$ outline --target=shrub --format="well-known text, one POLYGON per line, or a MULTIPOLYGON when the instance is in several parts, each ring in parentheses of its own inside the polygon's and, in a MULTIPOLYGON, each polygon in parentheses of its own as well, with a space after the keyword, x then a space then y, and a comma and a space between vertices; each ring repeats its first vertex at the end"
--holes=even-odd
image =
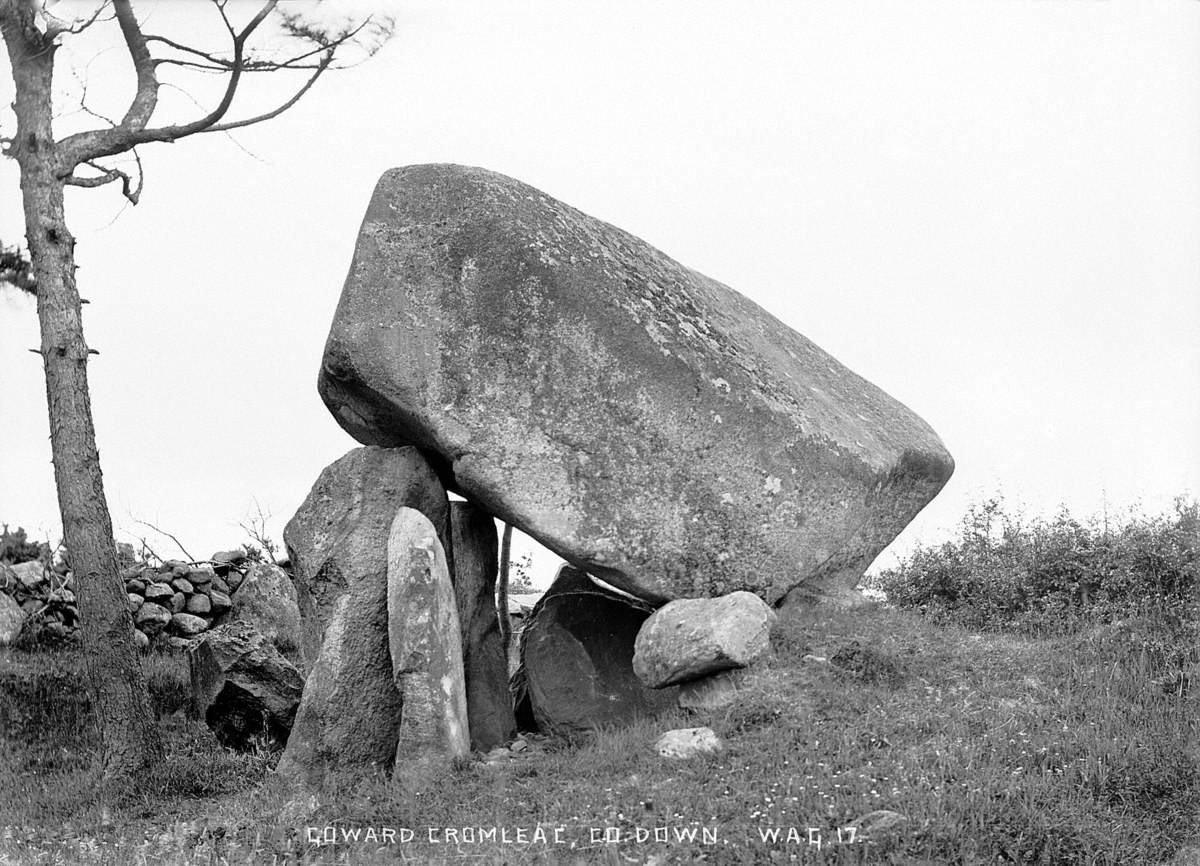
POLYGON ((1027 519, 1007 512, 999 500, 994 499, 972 507, 962 521, 959 537, 938 547, 919 549, 895 568, 880 573, 870 582, 896 606, 920 609, 931 617, 978 629, 999 629, 1041 633, 1065 633, 1099 621, 1112 621, 1132 616, 1169 616, 1183 626, 1196 621, 1200 539, 1200 505, 1177 499, 1173 514, 1131 518, 1116 527, 1095 519, 1083 524, 1063 510, 1050 519, 1027 519))
POLYGON ((10 532, 8 524, 3 524, 0 534, 0 563, 17 564, 25 562, 38 560, 49 561, 51 554, 49 544, 45 542, 32 542, 28 540, 26 531, 20 527, 10 532))

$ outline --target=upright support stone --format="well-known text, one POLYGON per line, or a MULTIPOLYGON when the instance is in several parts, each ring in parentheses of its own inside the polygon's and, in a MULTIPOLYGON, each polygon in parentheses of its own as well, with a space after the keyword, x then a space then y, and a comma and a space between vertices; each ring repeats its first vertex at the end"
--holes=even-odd
POLYGON ((508 682, 508 673, 495 605, 495 588, 498 564, 498 548, 495 522, 490 514, 472 503, 450 502, 450 533, 452 548, 452 577, 462 638, 462 648, 471 743, 473 749, 484 751, 511 740, 517 731, 508 682))
POLYGON ((419 510, 401 507, 397 513, 387 543, 388 573, 388 630, 392 669, 403 703, 398 740, 396 745, 394 778, 404 781, 409 776, 420 778, 423 769, 468 756, 470 749, 469 732, 460 629, 455 598, 445 553, 434 526, 419 510))
POLYGON ((288 746, 277 772, 304 781, 309 788, 320 787, 329 771, 392 771, 403 703, 394 683, 388 634, 388 536, 398 506, 410 506, 427 515, 432 524, 445 532, 449 502, 436 474, 416 447, 393 449, 370 447, 355 449, 324 470, 283 535, 296 572, 306 657, 317 660, 308 678, 288 746))
MULTIPOLYGON (((323 630, 329 625, 336 600, 348 591, 356 597, 355 607, 384 606, 386 597, 387 539, 397 508, 404 506, 418 509, 430 519, 445 543, 448 517, 448 501, 444 487, 421 451, 415 447, 389 448, 373 447, 356 448, 323 470, 302 505, 284 530, 284 540, 295 571, 295 583, 302 625, 303 648, 310 665, 321 648, 323 630)), ((386 629, 378 637, 384 642, 386 629)))

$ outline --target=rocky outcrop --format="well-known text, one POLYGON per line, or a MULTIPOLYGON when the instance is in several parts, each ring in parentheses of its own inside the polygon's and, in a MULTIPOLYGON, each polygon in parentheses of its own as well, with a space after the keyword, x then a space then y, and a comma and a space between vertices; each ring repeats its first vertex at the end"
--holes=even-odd
POLYGON ((498 547, 495 521, 486 511, 468 502, 450 502, 450 533, 452 548, 452 578, 460 625, 471 743, 473 749, 484 752, 509 741, 515 736, 516 728, 508 683, 508 673, 496 610, 495 589, 498 567, 498 547))
POLYGON ((769 634, 776 615, 761 599, 749 592, 740 591, 715 599, 693 599, 673 601, 659 609, 645 621, 637 635, 633 663, 634 672, 648 687, 659 688, 684 682, 729 669, 746 667, 769 650, 769 634))
POLYGON ((366 214, 350 270, 326 345, 319 381, 320 394, 341 425, 363 443, 391 446, 416 444, 439 456, 441 473, 453 489, 521 529, 573 564, 611 584, 654 602, 751 590, 772 604, 799 583, 824 596, 847 595, 869 563, 947 482, 954 464, 936 434, 917 415, 732 289, 681 265, 639 239, 512 179, 483 169, 425 164, 389 171, 380 179, 366 214))
POLYGON ((649 689, 638 680, 632 669, 633 647, 639 629, 653 608, 649 605, 599 586, 582 572, 564 565, 553 583, 535 607, 520 637, 521 666, 514 678, 514 693, 519 717, 533 722, 543 732, 572 735, 608 724, 625 724, 640 716, 651 716, 675 706, 676 689, 649 689))
POLYGON ((460 630, 454 591, 445 554, 434 526, 419 510, 399 508, 388 538, 388 635, 394 681, 402 699, 401 721, 396 748, 393 778, 404 780, 410 773, 415 780, 426 778, 426 768, 464 758, 471 752, 460 630))
POLYGON ((253 747, 260 740, 271 741, 281 748, 287 741, 305 681, 298 669, 284 657, 273 642, 245 622, 222 625, 210 631, 189 650, 193 708, 198 716, 203 719, 223 745, 242 750, 253 747))
MULTIPOLYGON (((445 545, 448 510, 447 495, 434 470, 416 448, 365 448, 353 449, 322 471, 302 505, 284 530, 284 539, 294 571, 302 626, 302 651, 311 664, 321 649, 323 630, 329 625, 335 603, 347 591, 354 596, 353 610, 370 620, 384 623, 375 636, 377 644, 371 657, 386 660, 387 537, 398 507, 413 507, 431 519, 445 545)), ((383 674, 390 681, 389 667, 383 674)))

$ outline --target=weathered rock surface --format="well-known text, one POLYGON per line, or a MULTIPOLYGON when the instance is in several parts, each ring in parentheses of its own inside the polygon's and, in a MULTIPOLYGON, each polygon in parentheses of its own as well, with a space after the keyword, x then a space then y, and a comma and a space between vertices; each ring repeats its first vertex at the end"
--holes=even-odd
POLYGON ((915 414, 746 298, 673 260, 634 236, 580 212, 516 180, 480 168, 422 164, 389 171, 380 179, 362 225, 352 264, 325 349, 318 390, 340 424, 361 443, 392 446, 416 444, 442 456, 452 488, 518 527, 570 562, 618 587, 653 601, 752 590, 772 604, 798 583, 830 595, 848 594, 866 567, 948 480, 954 463, 933 430, 915 414))
POLYGON ((182 637, 194 637, 208 628, 209 622, 202 617, 186 613, 175 613, 171 618, 169 629, 172 634, 182 637))
POLYGON ((287 741, 305 681, 297 668, 282 655, 272 642, 246 623, 233 623, 214 628, 189 651, 193 706, 223 745, 240 749, 249 748, 257 737, 268 737, 281 746, 287 741))
POLYGON ((390 773, 393 766, 401 714, 401 698, 391 675, 387 641, 386 604, 373 607, 368 618, 364 612, 355 608, 353 596, 344 593, 336 602, 317 661, 308 675, 287 746, 277 768, 277 773, 310 789, 322 788, 328 773, 341 771, 390 773))
POLYGON ((633 670, 645 684, 653 688, 677 684, 723 670, 747 666, 769 649, 769 631, 777 616, 760 598, 750 592, 740 591, 719 598, 676 600, 662 607, 646 620, 637 636, 633 661, 633 670))
POLYGON ((10 644, 16 640, 25 624, 27 616, 18 603, 6 593, 0 592, 0 646, 10 644))
POLYGON ((513 681, 519 717, 532 720, 541 731, 571 735, 607 724, 624 724, 640 716, 651 716, 675 706, 676 689, 653 690, 643 685, 632 669, 633 647, 639 629, 652 610, 650 605, 605 589, 574 568, 564 565, 553 583, 536 606, 520 637, 521 665, 513 681))
POLYGON ((305 668, 302 650, 301 622, 296 589, 286 572, 274 564, 254 563, 248 570, 233 600, 227 622, 242 622, 252 627, 273 643, 291 662, 301 669, 305 668))
POLYGON ((498 545, 496 527, 492 516, 470 502, 450 502, 450 532, 452 556, 452 580, 460 625, 471 743, 473 749, 484 752, 511 740, 517 733, 508 682, 508 673, 495 604, 495 586, 498 569, 498 545))
POLYGON ((403 779, 413 769, 415 778, 423 777, 422 769, 466 757, 471 750, 460 630, 455 595, 445 554, 434 525, 419 510, 403 507, 398 510, 388 538, 388 595, 387 599, 389 646, 396 686, 403 699, 393 776, 403 779))
POLYGON ((707 727, 679 729, 666 732, 655 742, 655 748, 660 756, 672 759, 687 759, 701 755, 714 753, 723 750, 723 744, 714 731, 707 727))
POLYGON ((739 669, 722 671, 683 683, 678 691, 678 707, 694 711, 710 711, 728 707, 737 701, 743 677, 743 671, 739 669))
MULTIPOLYGON (((448 506, 446 492, 431 466, 416 448, 389 449, 369 447, 352 450, 322 471, 301 507, 284 529, 284 540, 295 571, 295 582, 303 625, 303 648, 310 665, 321 648, 323 631, 330 622, 334 604, 346 591, 355 594, 354 609, 371 621, 381 622, 371 656, 389 665, 386 643, 387 539, 398 507, 412 507, 424 513, 436 527, 445 547, 448 506)), ((391 683, 390 666, 381 673, 391 683)))
POLYGON ((134 617, 136 626, 150 636, 160 631, 171 621, 172 615, 170 610, 155 602, 147 601, 139 607, 134 617))

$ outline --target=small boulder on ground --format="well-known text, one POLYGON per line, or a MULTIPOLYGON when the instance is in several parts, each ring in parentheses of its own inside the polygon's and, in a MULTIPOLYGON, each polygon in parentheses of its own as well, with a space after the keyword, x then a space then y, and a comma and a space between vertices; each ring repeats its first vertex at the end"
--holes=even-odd
POLYGON ((636 639, 633 669, 646 685, 655 688, 673 685, 723 670, 747 666, 768 650, 770 629, 777 616, 761 599, 749 592, 739 591, 719 598, 677 600, 660 607, 642 626, 636 639))
POLYGON ((245 623, 231 623, 210 630, 189 652, 193 706, 222 744, 232 748, 248 749, 258 737, 267 737, 281 747, 287 741, 304 684, 303 678, 297 668, 283 656, 270 640, 245 623))
POLYGON ((723 744, 712 729, 705 727, 692 728, 671 730, 663 734, 655 743, 655 749, 660 756, 671 759, 686 759, 723 750, 723 744))

